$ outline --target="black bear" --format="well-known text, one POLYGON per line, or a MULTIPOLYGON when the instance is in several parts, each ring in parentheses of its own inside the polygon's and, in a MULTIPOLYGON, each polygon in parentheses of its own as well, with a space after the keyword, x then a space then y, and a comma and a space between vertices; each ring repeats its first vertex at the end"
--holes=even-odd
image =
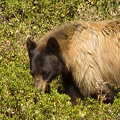
POLYGON ((114 87, 119 87, 120 83, 120 20, 112 20, 110 21, 98 21, 94 22, 82 21, 81 22, 77 21, 65 24, 50 31, 45 36, 41 38, 38 44, 34 43, 28 36, 27 43, 27 48, 30 60, 30 72, 34 79, 35 83, 35 87, 39 87, 41 91, 45 91, 48 84, 57 76, 61 74, 63 87, 65 88, 65 93, 69 95, 74 106, 76 103, 76 98, 79 97, 83 98, 86 97, 92 97, 96 96, 98 99, 102 99, 105 102, 113 102, 115 93, 114 87))

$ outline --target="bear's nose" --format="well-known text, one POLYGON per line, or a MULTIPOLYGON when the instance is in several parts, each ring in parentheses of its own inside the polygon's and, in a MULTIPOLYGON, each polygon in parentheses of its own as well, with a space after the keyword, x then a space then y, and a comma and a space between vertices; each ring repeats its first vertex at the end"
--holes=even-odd
POLYGON ((38 75, 40 76, 36 76, 34 77, 35 87, 40 88, 41 91, 45 92, 47 87, 49 83, 46 82, 42 77, 43 76, 38 75))

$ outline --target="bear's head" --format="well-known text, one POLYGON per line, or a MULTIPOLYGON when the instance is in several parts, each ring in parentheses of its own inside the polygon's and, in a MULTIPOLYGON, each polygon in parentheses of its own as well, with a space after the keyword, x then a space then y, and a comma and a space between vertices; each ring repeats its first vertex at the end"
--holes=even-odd
POLYGON ((41 91, 45 91, 47 87, 48 84, 55 78, 59 75, 65 70, 65 66, 62 56, 61 52, 60 47, 56 39, 52 37, 49 38, 45 47, 41 50, 38 49, 40 48, 38 48, 36 43, 34 42, 28 37, 27 42, 27 48, 30 60, 30 72, 31 74, 34 78, 35 87, 41 88, 40 89, 41 91))

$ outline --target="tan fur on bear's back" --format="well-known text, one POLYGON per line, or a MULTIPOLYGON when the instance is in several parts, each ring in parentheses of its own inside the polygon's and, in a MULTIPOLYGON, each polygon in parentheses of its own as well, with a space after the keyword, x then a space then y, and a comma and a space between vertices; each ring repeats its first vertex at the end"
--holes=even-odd
POLYGON ((107 91, 108 89, 106 83, 110 84, 115 83, 120 85, 120 44, 119 40, 120 36, 120 21, 112 21, 107 23, 99 22, 90 24, 90 22, 84 26, 87 28, 81 33, 76 30, 76 31, 72 39, 71 49, 70 49, 69 53, 68 62, 68 66, 71 70, 75 79, 77 79, 76 82, 84 96, 89 96, 91 92, 92 93, 96 93, 97 90, 100 94, 101 91, 107 91), (102 25, 101 23, 103 23, 103 27, 102 25))
POLYGON ((41 50, 45 48, 47 41, 50 37, 55 37, 57 40, 60 46, 62 54, 65 60, 67 69, 72 72, 74 78, 77 86, 78 86, 84 96, 89 96, 90 93, 99 93, 102 91, 106 91, 109 89, 106 85, 106 83, 111 85, 114 84, 120 85, 120 20, 111 20, 113 21, 90 22, 84 21, 80 22, 78 21, 67 24, 65 24, 61 27, 57 27, 53 30, 47 33, 40 41, 37 48, 39 50, 41 50))

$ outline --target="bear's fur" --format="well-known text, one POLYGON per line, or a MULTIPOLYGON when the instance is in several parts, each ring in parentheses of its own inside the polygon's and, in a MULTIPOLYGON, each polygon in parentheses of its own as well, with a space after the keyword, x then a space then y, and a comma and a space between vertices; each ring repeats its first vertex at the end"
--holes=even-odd
POLYGON ((82 22, 77 21, 73 22, 57 27, 49 32, 43 37, 39 41, 38 45, 34 42, 28 37, 27 43, 27 47, 30 59, 30 65, 31 73, 34 77, 35 81, 35 86, 40 88, 40 90, 45 91, 47 86, 54 78, 60 74, 62 75, 62 83, 65 89, 66 94, 68 94, 71 98, 73 105, 76 104, 76 98, 79 97, 83 98, 86 97, 92 97, 96 96, 99 99, 103 99, 103 101, 112 103, 114 98, 114 86, 118 87, 120 84, 120 20, 112 20, 110 21, 100 21, 96 22, 80 21, 82 22))

